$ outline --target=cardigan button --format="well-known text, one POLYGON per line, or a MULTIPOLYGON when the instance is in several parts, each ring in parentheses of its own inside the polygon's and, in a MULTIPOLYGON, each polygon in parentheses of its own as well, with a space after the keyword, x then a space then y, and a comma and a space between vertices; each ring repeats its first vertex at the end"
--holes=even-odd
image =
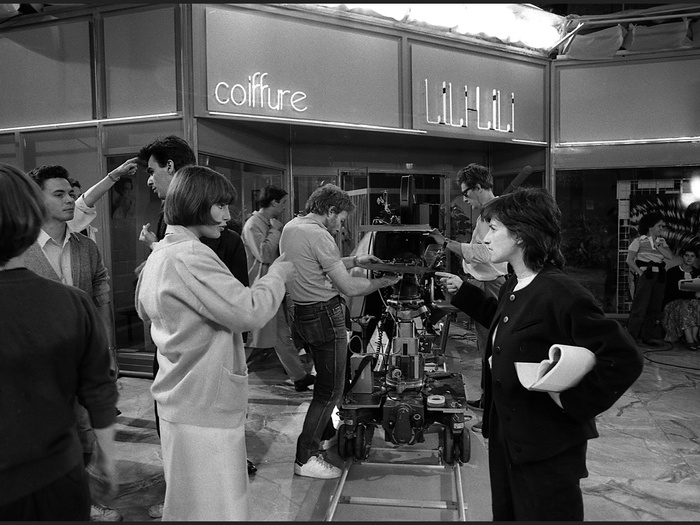
POLYGON ((500 354, 501 353, 501 349, 500 346, 496 346, 494 350, 494 351, 496 354, 500 354))
POLYGON ((509 299, 511 302, 515 301, 516 297, 515 294, 511 294, 509 298, 509 299))
POLYGON ((507 323, 509 321, 509 317, 508 316, 504 316, 503 321, 503 323, 507 323))

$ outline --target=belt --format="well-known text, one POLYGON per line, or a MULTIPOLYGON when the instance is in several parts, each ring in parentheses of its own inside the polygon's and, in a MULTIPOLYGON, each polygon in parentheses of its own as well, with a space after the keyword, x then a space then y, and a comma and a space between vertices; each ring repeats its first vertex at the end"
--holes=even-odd
POLYGON ((306 304, 294 303, 295 310, 300 311, 308 312, 321 311, 339 304, 345 304, 345 302, 338 294, 336 296, 327 301, 306 304))

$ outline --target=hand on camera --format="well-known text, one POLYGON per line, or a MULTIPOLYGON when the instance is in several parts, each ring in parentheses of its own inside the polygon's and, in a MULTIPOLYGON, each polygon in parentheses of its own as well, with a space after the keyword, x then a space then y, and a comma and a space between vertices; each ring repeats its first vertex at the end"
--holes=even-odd
POLYGON ((435 272, 435 276, 440 277, 439 284, 443 291, 453 294, 457 292, 460 288, 464 281, 459 276, 445 272, 435 272))

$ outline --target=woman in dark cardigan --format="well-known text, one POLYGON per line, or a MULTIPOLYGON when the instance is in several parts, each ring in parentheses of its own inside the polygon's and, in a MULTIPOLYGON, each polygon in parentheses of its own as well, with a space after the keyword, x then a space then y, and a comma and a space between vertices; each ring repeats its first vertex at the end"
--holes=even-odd
POLYGON ((562 271, 564 261, 561 252, 561 213, 552 196, 545 189, 527 188, 494 199, 483 209, 482 218, 489 222, 490 230, 483 242, 489 246, 492 262, 509 262, 515 273, 501 288, 498 300, 485 296, 482 290, 451 274, 438 272, 441 285, 454 296, 451 303, 490 329, 483 369, 485 392, 483 435, 489 439, 489 463, 494 521, 524 520, 533 521, 547 520, 582 521, 584 517, 580 479, 587 476, 586 459, 587 440, 598 436, 594 417, 611 407, 642 373, 643 359, 632 338, 615 320, 607 319, 589 291, 562 271), (548 358, 548 350, 553 343, 585 347, 595 354, 596 363, 577 385, 561 392, 528 391, 518 380, 515 362, 539 362, 548 358))

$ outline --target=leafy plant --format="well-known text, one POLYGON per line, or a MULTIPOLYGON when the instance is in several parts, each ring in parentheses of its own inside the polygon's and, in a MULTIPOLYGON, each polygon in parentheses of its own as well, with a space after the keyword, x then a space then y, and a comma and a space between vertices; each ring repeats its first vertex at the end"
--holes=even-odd
POLYGON ((566 264, 583 268, 598 268, 605 267, 606 263, 610 256, 610 245, 611 237, 604 222, 598 219, 589 218, 582 214, 569 220, 567 227, 563 229, 563 236, 562 251, 566 259, 566 264))

